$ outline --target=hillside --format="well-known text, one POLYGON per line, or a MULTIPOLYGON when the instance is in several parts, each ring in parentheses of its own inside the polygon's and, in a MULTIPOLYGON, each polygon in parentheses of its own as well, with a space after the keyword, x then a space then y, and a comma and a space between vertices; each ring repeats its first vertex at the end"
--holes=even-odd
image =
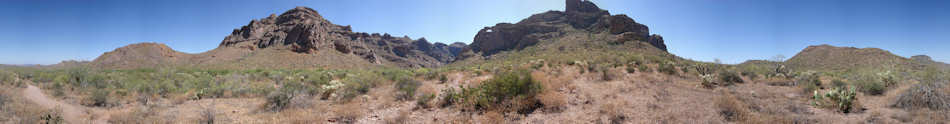
POLYGON ((917 67, 918 63, 914 62, 907 58, 901 57, 884 50, 876 48, 837 47, 828 45, 819 45, 817 46, 809 46, 785 62, 785 64, 789 67, 796 70, 804 70, 827 71, 851 69, 891 69, 906 68, 908 69, 917 67))

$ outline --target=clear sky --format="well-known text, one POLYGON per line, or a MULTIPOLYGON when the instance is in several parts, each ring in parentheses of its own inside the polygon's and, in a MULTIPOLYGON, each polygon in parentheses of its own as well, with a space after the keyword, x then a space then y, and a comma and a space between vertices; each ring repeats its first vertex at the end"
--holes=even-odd
MULTIPOLYGON (((413 38, 424 37, 430 41, 447 43, 456 42, 470 43, 479 29, 501 22, 516 22, 533 14, 553 10, 563 11, 564 0, 1 0, 0 5, 0 64, 54 64, 64 60, 91 60, 103 53, 125 45, 141 42, 155 42, 164 43, 177 50, 190 53, 199 53, 216 48, 220 41, 234 30, 254 19, 264 18, 271 14, 279 14, 296 6, 305 6, 313 8, 330 21, 340 25, 352 25, 354 32, 388 33, 398 36, 408 35, 413 38)), ((663 35, 672 53, 687 58, 704 61, 720 59, 725 63, 737 63, 750 59, 767 59, 777 55, 792 56, 809 45, 828 44, 839 46, 874 47, 885 49, 905 57, 914 55, 927 54, 939 61, 950 63, 950 1, 942 0, 593 0, 602 8, 614 14, 625 14, 650 27, 652 33, 663 35)))

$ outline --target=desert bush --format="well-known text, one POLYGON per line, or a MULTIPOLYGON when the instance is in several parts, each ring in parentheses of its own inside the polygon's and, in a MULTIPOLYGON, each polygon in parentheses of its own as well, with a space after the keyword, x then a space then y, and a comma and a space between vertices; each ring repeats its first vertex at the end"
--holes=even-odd
MULTIPOLYGON (((379 74, 373 73, 361 73, 354 75, 349 75, 342 81, 344 85, 342 89, 343 90, 341 94, 343 98, 347 100, 356 97, 356 96, 368 93, 371 88, 376 87, 377 83, 382 81, 379 74)), ((399 78, 397 76, 391 78, 399 78)), ((389 76, 394 76, 393 74, 389 76)))
POLYGON ((420 95, 419 99, 416 100, 416 105, 421 108, 428 108, 432 105, 428 104, 431 103, 429 102, 436 98, 436 95, 431 93, 428 93, 420 95))
POLYGON ((89 106, 106 107, 107 107, 111 105, 110 100, 110 95, 109 97, 110 92, 105 89, 92 89, 91 94, 84 99, 84 104, 89 106))
POLYGON ((448 78, 445 74, 441 74, 439 77, 439 83, 447 83, 448 82, 448 78))
POLYGON ((735 83, 743 83, 743 81, 739 75, 734 72, 728 71, 720 71, 720 73, 718 73, 718 77, 720 81, 724 83, 724 85, 731 85, 735 83))
POLYGON ((446 89, 443 93, 442 101, 441 103, 443 107, 450 105, 462 105, 462 109, 469 108, 480 110, 491 110, 514 111, 521 113, 529 113, 536 109, 541 107, 536 97, 543 89, 540 83, 533 79, 528 70, 517 70, 502 72, 497 74, 492 78, 475 87, 460 87, 458 93, 453 89, 446 89))
POLYGON ((677 74, 675 66, 673 63, 662 63, 658 65, 657 71, 668 75, 675 75, 677 74))
POLYGON ((276 112, 282 111, 283 109, 288 108, 288 106, 294 98, 296 95, 296 90, 293 86, 289 86, 285 85, 286 86, 282 86, 279 90, 274 91, 271 93, 266 97, 265 108, 271 111, 276 112))
POLYGON ((416 93, 416 91, 421 84, 421 82, 408 78, 404 78, 397 80, 395 85, 394 85, 397 91, 395 95, 396 99, 401 100, 412 100, 416 93))
POLYGON ((627 65, 625 69, 627 73, 635 73, 636 71, 636 66, 632 65, 627 65))
POLYGON ((757 78, 758 78, 758 74, 754 73, 756 72, 748 71, 742 71, 741 74, 743 76, 749 77, 749 79, 754 80, 757 78))
POLYGON ((744 102, 740 101, 737 97, 733 95, 728 93, 724 93, 725 95, 720 96, 716 101, 716 105, 719 109, 719 113, 726 121, 735 122, 741 121, 753 118, 750 111, 744 102))
POLYGON ((847 83, 840 79, 836 79, 832 80, 832 84, 831 82, 832 87, 838 88, 842 88, 846 86, 847 84, 847 83))
POLYGON ((637 66, 637 70, 639 70, 641 72, 652 72, 652 70, 648 67, 650 66, 644 65, 639 65, 641 66, 637 66))
POLYGON ((886 84, 880 80, 876 80, 872 78, 863 78, 854 83, 859 87, 859 89, 866 94, 871 95, 881 95, 886 92, 887 88, 886 84))
POLYGON ((816 90, 821 89, 821 81, 819 76, 814 72, 808 71, 810 72, 804 72, 800 74, 796 78, 796 84, 803 88, 803 91, 808 92, 812 92, 816 90))
POLYGON ((830 107, 835 109, 841 112, 848 113, 852 111, 857 107, 855 104, 857 100, 856 95, 856 90, 853 86, 848 89, 840 88, 833 88, 829 90, 822 94, 817 91, 813 91, 813 99, 815 100, 812 105, 823 107, 830 107))
POLYGON ((501 107, 503 102, 507 102, 513 99, 533 99, 542 89, 541 85, 530 76, 528 71, 524 70, 516 70, 518 71, 506 72, 497 75, 479 86, 480 96, 477 101, 479 106, 491 108, 494 107, 501 107))
POLYGON ((950 109, 950 95, 948 95, 944 88, 946 84, 930 83, 921 83, 913 85, 914 86, 900 94, 897 98, 896 103, 892 106, 907 109, 916 109, 925 108, 935 110, 945 110, 950 109))

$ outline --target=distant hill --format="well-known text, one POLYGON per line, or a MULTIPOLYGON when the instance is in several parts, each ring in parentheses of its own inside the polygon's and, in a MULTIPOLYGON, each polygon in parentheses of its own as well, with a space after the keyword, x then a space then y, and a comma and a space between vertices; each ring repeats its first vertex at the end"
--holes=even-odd
POLYGON ((918 70, 923 68, 926 66, 919 62, 893 54, 891 52, 876 48, 837 47, 828 45, 819 45, 815 46, 810 46, 806 48, 793 57, 786 61, 785 64, 791 68, 797 70, 806 70, 825 71, 834 70, 857 69, 913 69, 918 70))

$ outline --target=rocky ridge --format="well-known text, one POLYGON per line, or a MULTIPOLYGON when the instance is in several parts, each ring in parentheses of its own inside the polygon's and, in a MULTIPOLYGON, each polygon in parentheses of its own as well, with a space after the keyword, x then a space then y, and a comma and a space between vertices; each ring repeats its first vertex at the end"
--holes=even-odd
POLYGON ((551 11, 534 15, 519 22, 514 24, 508 23, 499 23, 494 26, 481 29, 475 37, 468 50, 484 56, 488 56, 502 51, 522 49, 535 44, 545 39, 549 39, 559 37, 563 32, 573 30, 579 30, 594 33, 608 33, 615 36, 614 40, 621 43, 629 41, 634 41, 647 42, 659 49, 666 51, 667 48, 661 35, 651 35, 647 26, 638 23, 626 15, 611 15, 608 11, 600 9, 593 2, 585 0, 566 0, 566 7, 565 11, 551 11))
POLYGON ((314 10, 306 7, 297 7, 278 16, 274 15, 258 20, 253 20, 247 25, 235 30, 221 42, 220 47, 231 47, 251 50, 264 49, 274 49, 291 50, 298 53, 308 54, 318 52, 337 52, 359 56, 369 62, 379 64, 385 61, 396 63, 404 67, 436 67, 454 61, 459 52, 451 52, 458 51, 467 46, 461 42, 450 45, 441 43, 432 44, 424 38, 413 40, 407 36, 401 37, 394 37, 388 34, 353 32, 350 26, 342 26, 331 23, 314 10))

